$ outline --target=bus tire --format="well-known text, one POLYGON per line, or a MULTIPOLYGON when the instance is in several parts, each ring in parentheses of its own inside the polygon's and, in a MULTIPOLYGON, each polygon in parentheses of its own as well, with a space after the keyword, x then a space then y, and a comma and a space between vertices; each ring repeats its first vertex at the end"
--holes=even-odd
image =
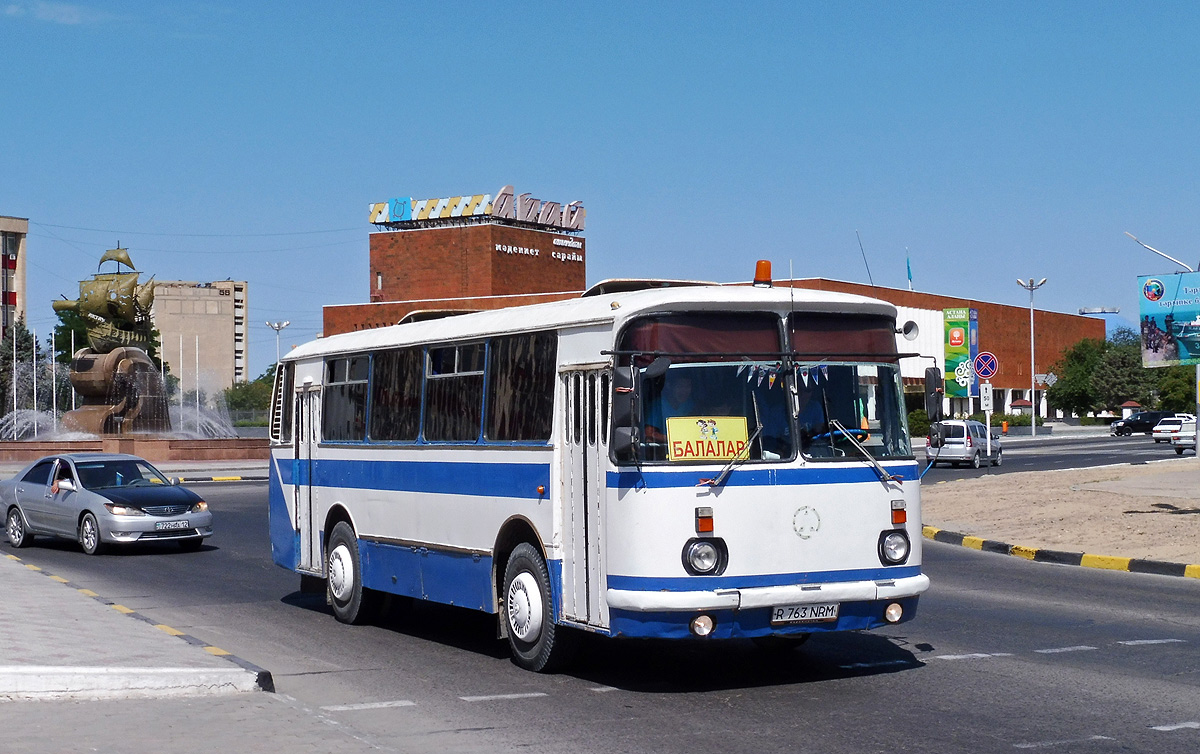
POLYGON ((328 574, 327 583, 329 602, 338 621, 348 624, 360 624, 368 622, 374 615, 379 601, 376 593, 362 586, 361 562, 355 532, 349 523, 341 521, 334 526, 327 545, 326 558, 328 574))
POLYGON ((550 672, 562 666, 567 659, 571 642, 568 630, 555 624, 549 576, 545 562, 537 548, 528 543, 521 543, 512 551, 505 569, 501 615, 505 625, 513 661, 522 668, 536 672, 550 672))

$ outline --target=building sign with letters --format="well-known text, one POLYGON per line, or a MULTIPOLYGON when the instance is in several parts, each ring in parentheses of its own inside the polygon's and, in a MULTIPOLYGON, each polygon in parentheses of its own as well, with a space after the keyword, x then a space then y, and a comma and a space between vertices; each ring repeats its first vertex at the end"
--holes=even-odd
POLYGON ((514 186, 508 185, 501 188, 494 197, 489 194, 415 200, 410 197, 396 198, 370 205, 369 219, 372 224, 394 227, 422 227, 432 224, 455 224, 467 220, 485 221, 489 219, 499 219, 560 232, 583 232, 587 213, 581 201, 575 201, 565 205, 552 201, 542 201, 527 193, 514 196, 514 186))

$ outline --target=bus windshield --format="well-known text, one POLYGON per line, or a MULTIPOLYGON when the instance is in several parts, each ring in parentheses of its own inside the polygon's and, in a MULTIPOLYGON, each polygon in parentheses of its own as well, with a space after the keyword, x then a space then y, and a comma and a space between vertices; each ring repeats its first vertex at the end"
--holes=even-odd
POLYGON ((823 362, 818 364, 798 364, 794 370, 796 397, 796 416, 801 453, 815 459, 841 459, 861 453, 846 435, 853 436, 875 459, 910 458, 912 453, 904 414, 900 370, 896 364, 823 362))

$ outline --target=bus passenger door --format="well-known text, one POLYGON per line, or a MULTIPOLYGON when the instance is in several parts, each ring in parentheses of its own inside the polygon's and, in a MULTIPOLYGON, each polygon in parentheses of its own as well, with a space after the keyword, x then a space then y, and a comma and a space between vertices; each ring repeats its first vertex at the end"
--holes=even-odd
POLYGON ((578 622, 604 627, 608 626, 608 610, 603 598, 606 585, 603 553, 605 473, 607 462, 610 373, 605 369, 569 372, 565 376, 566 409, 564 453, 564 508, 569 529, 565 537, 563 601, 565 616, 578 622))
POLYGON ((320 550, 320 528, 314 521, 314 510, 316 502, 316 493, 313 483, 313 473, 320 428, 320 388, 302 388, 296 392, 295 458, 297 466, 294 485, 296 522, 295 527, 299 534, 299 569, 319 572, 322 567, 322 554, 320 550))

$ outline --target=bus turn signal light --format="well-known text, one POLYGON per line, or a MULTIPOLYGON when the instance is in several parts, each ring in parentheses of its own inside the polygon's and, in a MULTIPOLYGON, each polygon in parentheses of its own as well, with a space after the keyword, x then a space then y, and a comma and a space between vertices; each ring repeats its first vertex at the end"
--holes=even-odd
POLYGON ((905 524, 907 522, 906 505, 906 501, 901 499, 891 501, 891 520, 893 525, 905 524))
POLYGON ((714 529, 713 516, 713 512, 711 507, 698 507, 695 509, 696 523, 695 528, 697 534, 704 534, 713 533, 714 529))

